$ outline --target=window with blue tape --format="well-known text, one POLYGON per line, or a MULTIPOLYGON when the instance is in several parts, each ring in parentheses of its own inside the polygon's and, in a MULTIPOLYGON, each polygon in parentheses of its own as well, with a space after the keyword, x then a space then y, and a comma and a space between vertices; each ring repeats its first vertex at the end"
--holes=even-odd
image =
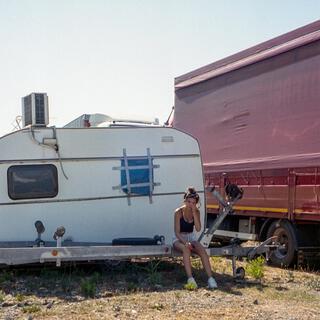
MULTIPOLYGON (((131 190, 131 194, 142 195, 148 195, 152 194, 153 190, 153 165, 151 159, 150 163, 148 158, 142 159, 133 159, 127 158, 128 163, 129 183, 131 190), (149 170, 151 166, 151 171, 149 170), (141 166, 141 168, 138 167, 141 166)), ((126 170, 121 169, 121 185, 123 192, 128 193, 128 186, 127 175, 126 170)), ((125 169, 125 161, 123 158, 121 161, 121 167, 125 169)))

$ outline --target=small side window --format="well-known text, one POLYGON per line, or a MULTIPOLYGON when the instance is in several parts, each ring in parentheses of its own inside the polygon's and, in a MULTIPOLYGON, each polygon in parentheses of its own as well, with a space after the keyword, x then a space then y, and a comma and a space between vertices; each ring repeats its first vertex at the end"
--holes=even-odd
MULTIPOLYGON (((128 159, 128 174, 125 170, 121 170, 121 185, 123 192, 132 194, 141 195, 148 195, 152 194, 153 190, 153 170, 152 159, 150 164, 149 162, 149 158, 143 159, 128 159), (129 181, 127 181, 127 173, 129 176, 129 181), (130 193, 129 191, 129 187, 130 185, 130 193)), ((125 167, 125 160, 121 158, 121 167, 125 167)))
POLYGON ((147 148, 147 156, 127 156, 126 149, 123 149, 123 157, 120 158, 120 165, 112 168, 114 170, 120 170, 120 184, 112 187, 113 190, 120 190, 126 194, 127 196, 128 205, 131 205, 131 196, 149 196, 149 202, 152 203, 152 198, 155 186, 159 186, 161 182, 154 182, 154 169, 158 168, 161 166, 154 163, 154 159, 151 154, 150 149, 151 148, 147 148))
POLYGON ((55 197, 58 193, 58 179, 57 168, 53 165, 50 164, 46 165, 16 165, 9 167, 7 172, 8 190, 8 194, 11 199, 15 200, 26 199, 47 198, 51 198, 55 197))

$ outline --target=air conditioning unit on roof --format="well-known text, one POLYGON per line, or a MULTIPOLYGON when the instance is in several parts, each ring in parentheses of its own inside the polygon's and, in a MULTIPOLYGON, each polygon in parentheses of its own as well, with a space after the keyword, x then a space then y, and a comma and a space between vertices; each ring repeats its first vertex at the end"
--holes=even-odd
POLYGON ((44 126, 48 125, 49 121, 48 106, 48 97, 46 93, 32 93, 22 98, 22 119, 23 127, 30 125, 35 126, 44 126))

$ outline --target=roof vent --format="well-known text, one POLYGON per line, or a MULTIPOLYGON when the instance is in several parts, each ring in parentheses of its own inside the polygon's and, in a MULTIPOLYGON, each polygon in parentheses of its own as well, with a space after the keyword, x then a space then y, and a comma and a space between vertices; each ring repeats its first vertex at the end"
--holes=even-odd
POLYGON ((44 126, 48 125, 49 121, 48 108, 48 97, 46 93, 32 93, 22 98, 22 119, 23 127, 30 125, 35 126, 44 126))

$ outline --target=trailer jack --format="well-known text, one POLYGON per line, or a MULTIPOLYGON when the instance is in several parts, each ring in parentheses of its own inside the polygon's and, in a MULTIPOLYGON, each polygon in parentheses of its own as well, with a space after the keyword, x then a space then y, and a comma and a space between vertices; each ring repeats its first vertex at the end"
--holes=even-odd
POLYGON ((44 225, 43 225, 42 221, 38 220, 34 224, 38 235, 35 241, 35 246, 38 247, 45 246, 45 241, 41 239, 41 235, 44 233, 45 229, 44 225))
POLYGON ((208 247, 213 237, 215 232, 220 226, 228 214, 233 214, 233 206, 236 202, 242 198, 243 194, 243 190, 236 185, 232 184, 228 184, 225 189, 226 189, 227 199, 225 200, 217 190, 216 191, 214 186, 208 187, 208 191, 212 193, 212 195, 216 198, 220 205, 221 209, 217 217, 211 227, 205 230, 200 236, 199 241, 204 247, 208 247))
POLYGON ((237 268, 236 263, 237 258, 247 257, 250 260, 259 255, 265 254, 267 261, 269 257, 270 250, 274 250, 279 247, 276 243, 277 237, 275 236, 270 238, 258 245, 253 247, 241 247, 241 240, 237 238, 232 239, 230 245, 222 247, 213 248, 209 248, 209 245, 216 231, 217 231, 224 220, 228 215, 233 214, 233 205, 243 197, 243 190, 234 184, 228 184, 225 189, 226 193, 226 198, 225 200, 217 190, 212 186, 207 189, 216 198, 220 205, 220 211, 210 228, 205 229, 203 233, 200 236, 199 241, 206 249, 209 256, 220 256, 231 257, 233 274, 234 279, 241 280, 245 278, 245 272, 244 268, 240 267, 237 268))

